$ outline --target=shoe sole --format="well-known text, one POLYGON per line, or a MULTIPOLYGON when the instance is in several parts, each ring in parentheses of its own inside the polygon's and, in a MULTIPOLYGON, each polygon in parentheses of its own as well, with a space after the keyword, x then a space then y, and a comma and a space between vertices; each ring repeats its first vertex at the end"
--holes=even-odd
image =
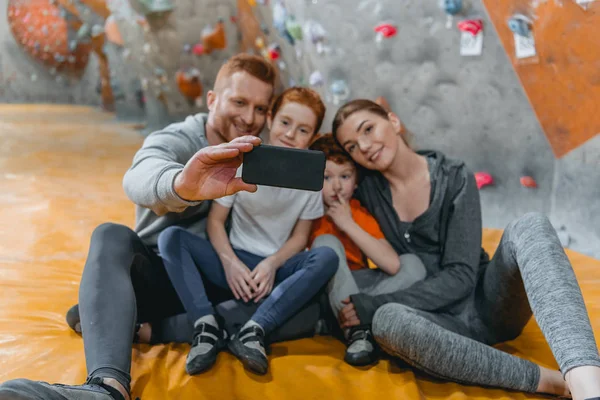
POLYGON ((216 351, 213 357, 207 362, 200 362, 193 365, 199 365, 199 367, 192 370, 189 370, 186 362, 186 372, 190 375, 196 375, 205 372, 214 366, 218 357, 218 353, 226 347, 222 340, 217 344, 216 351))
POLYGON ((208 370, 212 367, 213 367, 216 362, 216 354, 215 357, 205 363, 201 362, 197 363, 198 364, 194 363, 195 368, 193 369, 188 369, 188 367, 186 364, 186 372, 190 375, 197 375, 202 373, 208 370))
POLYGON ((241 348, 242 344, 237 340, 233 340, 228 343, 228 347, 231 352, 241 361, 245 368, 256 374, 261 375, 265 375, 268 371, 268 366, 265 368, 260 362, 253 359, 243 354, 243 348, 241 348))
POLYGON ((344 360, 347 364, 360 367, 375 364, 379 359, 379 358, 376 351, 375 354, 371 357, 367 356, 359 358, 353 358, 348 356, 348 354, 345 355, 344 360))

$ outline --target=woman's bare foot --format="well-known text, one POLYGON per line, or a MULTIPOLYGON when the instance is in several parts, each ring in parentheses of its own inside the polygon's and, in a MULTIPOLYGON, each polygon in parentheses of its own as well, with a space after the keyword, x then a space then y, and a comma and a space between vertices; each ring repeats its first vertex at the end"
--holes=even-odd
POLYGON ((150 343, 151 339, 152 331, 152 327, 150 323, 142 323, 137 333, 138 335, 139 341, 137 342, 146 344, 150 343))
POLYGON ((116 380, 111 378, 103 378, 103 383, 112 387, 116 389, 124 396, 125 400, 130 400, 130 396, 127 392, 125 388, 116 380))
POLYGON ((584 366, 571 369, 565 376, 566 381, 571 391, 574 400, 583 400, 596 397, 600 397, 600 367, 590 366, 584 366))
POLYGON ((560 371, 551 370, 540 366, 540 378, 537 390, 538 393, 542 393, 555 395, 565 397, 571 397, 568 384, 564 379, 560 371))

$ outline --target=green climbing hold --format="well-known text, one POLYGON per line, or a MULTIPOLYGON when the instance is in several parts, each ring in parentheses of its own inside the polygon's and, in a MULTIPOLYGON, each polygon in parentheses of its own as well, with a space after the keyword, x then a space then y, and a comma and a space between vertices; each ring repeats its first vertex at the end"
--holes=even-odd
POLYGON ((292 37, 296 40, 302 40, 303 36, 303 30, 301 24, 299 24, 296 20, 294 16, 289 16, 285 22, 285 26, 287 31, 290 35, 292 37))

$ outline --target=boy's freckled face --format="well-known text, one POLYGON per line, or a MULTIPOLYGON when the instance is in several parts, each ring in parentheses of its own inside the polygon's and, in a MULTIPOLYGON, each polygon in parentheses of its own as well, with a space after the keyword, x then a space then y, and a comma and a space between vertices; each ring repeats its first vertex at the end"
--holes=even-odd
POLYGON ((323 197, 324 203, 328 206, 336 202, 341 198, 348 202, 349 202, 356 188, 356 169, 353 164, 347 162, 342 164, 338 164, 331 160, 327 160, 324 174, 323 197))

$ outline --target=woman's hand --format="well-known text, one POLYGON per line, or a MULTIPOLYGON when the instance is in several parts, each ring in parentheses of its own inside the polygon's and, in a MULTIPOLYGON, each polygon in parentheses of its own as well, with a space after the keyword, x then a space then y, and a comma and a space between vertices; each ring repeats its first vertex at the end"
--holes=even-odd
POLYGON ((239 258, 235 257, 228 262, 223 264, 227 282, 234 296, 237 300, 242 299, 247 302, 254 297, 252 290, 256 293, 257 292, 257 288, 256 284, 252 278, 251 271, 239 258))
POLYGON ((269 258, 265 258, 259 263, 251 273, 252 278, 257 288, 257 290, 254 295, 255 297, 255 304, 266 296, 269 295, 273 287, 277 268, 269 258))
POLYGON ((339 317, 340 326, 343 328, 350 328, 361 324, 354 306, 349 297, 341 301, 345 305, 340 312, 338 317, 339 317))
POLYGON ((355 223, 352 217, 351 209, 349 203, 340 197, 339 196, 339 201, 335 203, 330 206, 327 211, 327 215, 332 219, 335 224, 340 230, 345 231, 349 229, 355 223))

